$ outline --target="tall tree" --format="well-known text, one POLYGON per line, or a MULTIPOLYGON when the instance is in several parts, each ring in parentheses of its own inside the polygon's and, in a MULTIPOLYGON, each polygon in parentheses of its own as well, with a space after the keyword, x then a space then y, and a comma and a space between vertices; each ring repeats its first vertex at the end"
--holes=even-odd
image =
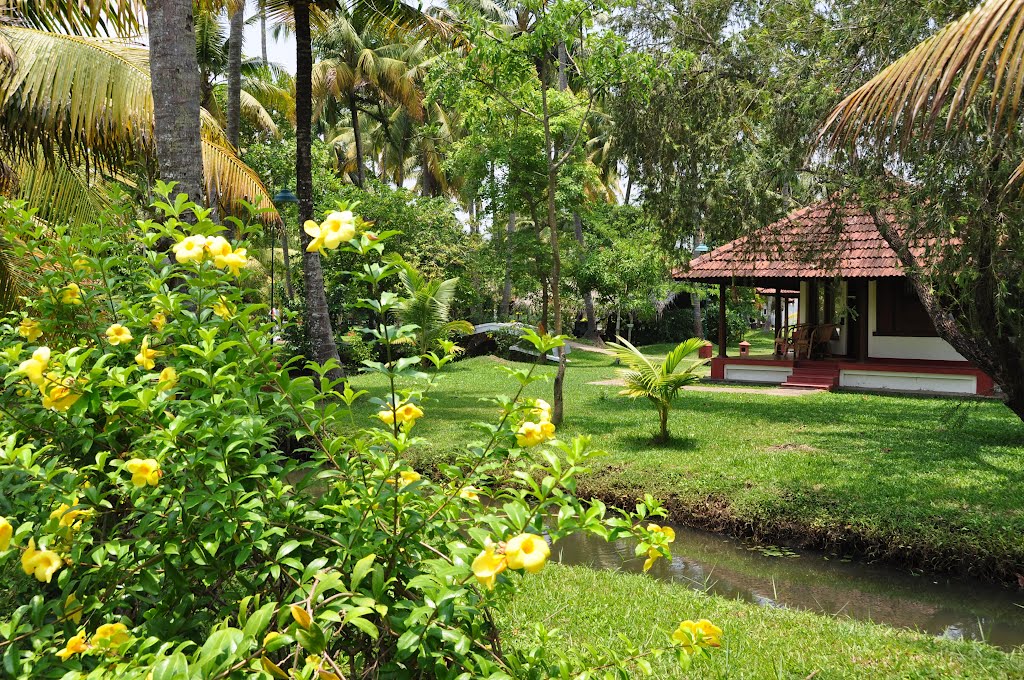
POLYGON ((1024 89, 1019 70, 1024 51, 1024 2, 1017 0, 988 0, 915 47, 844 99, 829 116, 824 129, 834 145, 846 144, 857 153, 853 166, 868 183, 857 186, 863 199, 874 193, 871 212, 878 230, 898 256, 906 274, 931 317, 938 335, 993 378, 1005 393, 1008 407, 1024 420, 1024 229, 1024 199, 1019 184, 1024 168, 1024 137, 1020 131, 1019 100, 1024 89), (894 179, 891 167, 899 167, 900 179, 894 179))
POLYGON ((244 0, 238 2, 236 7, 228 6, 229 22, 230 26, 228 44, 227 83, 227 123, 226 130, 228 140, 234 148, 238 148, 241 117, 242 61, 242 50, 244 27, 244 14, 245 4, 244 0))
MULTIPOLYGON (((296 44, 296 181, 299 223, 315 219, 311 154, 312 150, 312 92, 313 50, 310 21, 310 4, 308 0, 296 0, 292 6, 295 30, 296 44)), ((333 379, 341 378, 340 361, 328 307, 319 253, 306 251, 312 239, 302 230, 300 237, 303 250, 303 266, 306 300, 306 329, 310 339, 316 361, 322 364, 332 360, 340 365, 328 374, 333 379)))
POLYGON ((186 193, 197 202, 202 202, 204 195, 203 172, 203 153, 200 122, 200 74, 197 61, 192 0, 150 0, 147 7, 148 12, 149 58, 151 72, 161 75, 151 80, 155 120, 154 133, 161 178, 165 181, 177 181, 177 191, 186 193))
MULTIPOLYGON (((326 116, 340 108, 348 114, 355 150, 355 183, 361 187, 365 186, 366 177, 365 160, 367 155, 362 122, 362 113, 371 107, 380 110, 384 99, 403 108, 416 120, 422 119, 422 96, 418 87, 423 45, 408 46, 401 41, 402 31, 388 28, 362 14, 338 11, 317 38, 316 45, 320 58, 313 76, 319 114, 326 116), (397 33, 399 40, 391 39, 397 33)), ((380 116, 380 123, 387 124, 387 116, 380 116)))

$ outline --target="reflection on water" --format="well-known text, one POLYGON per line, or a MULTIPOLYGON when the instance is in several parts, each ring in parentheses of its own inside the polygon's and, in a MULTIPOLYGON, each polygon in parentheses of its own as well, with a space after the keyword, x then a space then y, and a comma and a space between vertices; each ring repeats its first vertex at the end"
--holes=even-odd
MULTIPOLYGON (((773 557, 748 548, 743 542, 717 535, 674 526, 676 533, 672 560, 659 559, 650 575, 728 598, 736 598, 763 606, 797 608, 919 630, 953 639, 983 640, 1006 649, 1024 645, 1024 593, 979 583, 913 575, 895 568, 847 562, 813 553, 801 553, 799 557, 773 557)), ((634 542, 624 540, 608 543, 592 536, 573 536, 554 545, 553 556, 563 563, 588 565, 597 568, 642 572, 643 558, 634 558, 634 542)))

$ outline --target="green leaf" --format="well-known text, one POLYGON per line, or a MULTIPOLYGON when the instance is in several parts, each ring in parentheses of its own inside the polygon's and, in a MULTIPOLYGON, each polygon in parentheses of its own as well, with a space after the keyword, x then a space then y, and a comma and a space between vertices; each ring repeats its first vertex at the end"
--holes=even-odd
POLYGON ((273 601, 256 610, 249 618, 246 622, 243 631, 246 636, 257 638, 269 625, 276 611, 277 605, 273 601))
POLYGON ((351 582, 350 589, 353 593, 357 591, 361 582, 370 571, 372 569, 375 558, 375 554, 371 553, 358 561, 354 567, 351 582))
POLYGON ((161 659, 152 669, 152 680, 187 680, 189 673, 189 669, 187 659, 182 653, 178 652, 169 657, 161 659))

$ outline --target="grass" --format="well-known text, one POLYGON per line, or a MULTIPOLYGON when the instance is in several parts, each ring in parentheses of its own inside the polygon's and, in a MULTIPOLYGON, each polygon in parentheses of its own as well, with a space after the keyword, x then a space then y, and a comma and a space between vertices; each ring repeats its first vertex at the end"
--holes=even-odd
MULTIPOLYGON (((580 482, 580 492, 624 505, 648 491, 665 502, 674 521, 717 531, 892 561, 929 571, 957 572, 1012 583, 1024 560, 1024 510, 1020 503, 1020 489, 1024 487, 1024 427, 1003 405, 993 402, 959 402, 946 399, 827 393, 788 398, 729 392, 685 392, 678 400, 669 422, 674 438, 667 446, 651 444, 658 418, 650 405, 617 396, 618 388, 588 384, 615 376, 610 357, 577 350, 567 373, 564 435, 590 433, 596 446, 608 452, 580 482)), ((432 443, 416 451, 420 467, 429 467, 477 436, 470 423, 494 420, 494 407, 481 399, 513 390, 510 379, 500 370, 502 359, 478 357, 453 364, 432 396, 416 432, 432 443)), ((357 376, 353 385, 383 396, 384 385, 377 377, 357 376)), ((531 385, 529 396, 550 396, 550 383, 531 385)), ((356 417, 368 417, 374 410, 364 400, 356 417)))
POLYGON ((981 643, 957 642, 873 624, 791 610, 766 608, 708 595, 682 587, 636 575, 549 564, 540 574, 524 578, 515 597, 502 608, 499 622, 509 643, 528 648, 533 641, 533 628, 537 622, 561 632, 559 645, 568 653, 578 652, 588 644, 606 646, 623 651, 622 632, 637 647, 663 646, 666 637, 682 619, 708 618, 724 629, 723 647, 713 651, 712 660, 700 660, 689 673, 681 673, 670 656, 655 661, 654 678, 700 677, 705 678, 1016 678, 1024 676, 1024 658, 1020 651, 1008 655, 981 643))
MULTIPOLYGON (((750 351, 750 356, 771 356, 774 352, 774 337, 773 333, 757 330, 752 330, 746 333, 744 340, 751 344, 750 351)), ((649 356, 660 359, 679 344, 677 343, 655 343, 647 345, 638 346, 639 349, 649 356)), ((739 355, 739 348, 738 343, 727 345, 727 351, 729 355, 734 357, 739 355)), ((712 341, 713 355, 717 355, 718 344, 712 341)))

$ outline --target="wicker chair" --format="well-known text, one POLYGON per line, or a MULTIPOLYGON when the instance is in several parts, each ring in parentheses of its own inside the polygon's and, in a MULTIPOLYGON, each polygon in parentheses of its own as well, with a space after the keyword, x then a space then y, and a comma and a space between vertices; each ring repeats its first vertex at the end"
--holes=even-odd
POLYGON ((813 344, 812 341, 815 329, 814 325, 806 324, 802 324, 795 327, 792 339, 791 338, 790 346, 794 353, 794 359, 799 359, 802 352, 809 360, 813 344))
POLYGON ((832 355, 830 343, 836 328, 836 324, 823 324, 816 327, 814 331, 810 352, 826 357, 831 357, 832 355))

